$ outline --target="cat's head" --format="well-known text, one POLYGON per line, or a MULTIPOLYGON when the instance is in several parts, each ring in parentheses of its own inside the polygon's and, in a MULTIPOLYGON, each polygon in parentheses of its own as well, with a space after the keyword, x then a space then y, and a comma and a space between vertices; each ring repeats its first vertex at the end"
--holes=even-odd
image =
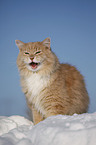
POLYGON ((21 68, 25 69, 23 68, 27 68, 30 71, 36 72, 42 69, 48 69, 48 67, 52 66, 54 62, 54 57, 52 51, 51 53, 50 44, 50 38, 46 38, 44 41, 40 42, 33 42, 25 43, 19 40, 17 40, 15 41, 17 46, 18 46, 19 50, 20 50, 19 53, 17 60, 17 64, 20 70, 20 68, 21 68))

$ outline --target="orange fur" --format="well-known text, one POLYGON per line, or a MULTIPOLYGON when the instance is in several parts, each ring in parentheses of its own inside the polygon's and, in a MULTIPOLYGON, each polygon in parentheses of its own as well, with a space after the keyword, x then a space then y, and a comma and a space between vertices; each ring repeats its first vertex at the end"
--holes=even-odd
POLYGON ((88 108, 89 100, 88 94, 86 89, 83 77, 80 73, 75 67, 68 64, 60 64, 58 59, 55 54, 51 51, 50 46, 50 38, 46 38, 44 41, 40 42, 36 42, 24 43, 20 40, 16 40, 16 43, 19 48, 20 51, 17 60, 17 65, 20 72, 22 89, 25 94, 28 106, 32 110, 33 114, 33 120, 35 124, 48 117, 53 115, 62 114, 71 115, 75 113, 79 113, 78 114, 86 112, 88 108))

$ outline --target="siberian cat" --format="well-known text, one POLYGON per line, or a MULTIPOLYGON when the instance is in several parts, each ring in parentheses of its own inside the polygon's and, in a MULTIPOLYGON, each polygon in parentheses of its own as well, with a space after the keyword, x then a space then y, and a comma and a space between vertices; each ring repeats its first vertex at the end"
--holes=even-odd
POLYGON ((86 112, 88 108, 89 100, 88 94, 86 89, 83 77, 80 73, 75 67, 68 64, 60 64, 58 59, 56 55, 51 51, 50 44, 50 38, 46 38, 44 41, 40 42, 33 42, 25 43, 19 40, 15 41, 20 51, 17 60, 17 65, 20 72, 21 81, 21 85, 24 93, 26 97, 27 103, 33 114, 33 118, 34 124, 36 124, 42 120, 50 116, 60 114, 73 115, 71 114, 78 113, 76 114, 84 113, 86 112))

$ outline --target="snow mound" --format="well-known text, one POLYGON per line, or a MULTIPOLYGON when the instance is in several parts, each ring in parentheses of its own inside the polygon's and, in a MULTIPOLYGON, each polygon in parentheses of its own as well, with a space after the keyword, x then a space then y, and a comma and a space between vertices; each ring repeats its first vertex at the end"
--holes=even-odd
POLYGON ((12 116, 10 117, 0 117, 0 135, 7 133, 11 130, 15 128, 17 128, 22 125, 32 125, 32 122, 28 120, 23 117, 19 116, 12 116))
POLYGON ((71 116, 63 115, 52 116, 41 122, 36 125, 33 126, 33 123, 23 117, 19 116, 4 117, 0 117, 0 145, 95 145, 96 143, 96 113, 89 114, 85 113, 80 115, 75 114, 71 116))

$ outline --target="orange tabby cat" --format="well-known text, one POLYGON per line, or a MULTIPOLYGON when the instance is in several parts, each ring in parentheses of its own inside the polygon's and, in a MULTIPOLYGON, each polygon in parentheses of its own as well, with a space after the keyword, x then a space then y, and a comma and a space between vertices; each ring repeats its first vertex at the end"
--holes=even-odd
POLYGON ((26 99, 29 107, 32 111, 34 124, 36 124, 42 120, 50 116, 60 114, 72 115, 72 114, 76 113, 78 114, 86 112, 88 108, 89 100, 88 94, 85 85, 83 77, 77 70, 75 67, 68 64, 60 64, 58 59, 55 54, 51 51, 50 46, 50 38, 46 38, 44 41, 40 42, 33 42, 25 43, 19 40, 16 40, 16 45, 18 46, 20 51, 17 59, 17 63, 20 73, 21 79, 21 83, 23 91, 26 96, 26 99))

